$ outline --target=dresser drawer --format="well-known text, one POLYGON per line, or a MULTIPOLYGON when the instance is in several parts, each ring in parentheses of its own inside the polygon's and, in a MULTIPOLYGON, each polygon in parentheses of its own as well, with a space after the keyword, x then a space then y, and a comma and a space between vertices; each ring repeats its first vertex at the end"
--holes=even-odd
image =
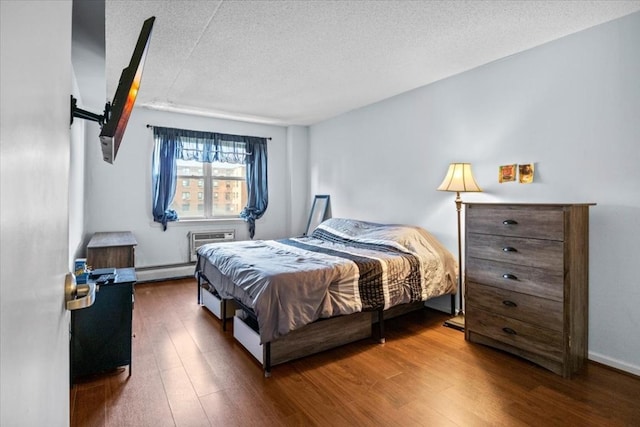
POLYGON ((465 329, 472 333, 480 334, 509 345, 544 357, 551 360, 562 361, 563 352, 562 339, 562 332, 538 327, 526 322, 488 312, 480 309, 468 310, 465 316, 465 329))
POLYGON ((514 264, 550 269, 563 270, 563 257, 564 245, 562 241, 521 238, 517 237, 468 233, 467 238, 467 256, 487 259, 514 264))
POLYGON ((483 285, 471 282, 467 283, 466 297, 467 307, 474 307, 481 308, 496 314, 517 319, 522 321, 536 324, 537 326, 562 332, 562 327, 563 323, 562 312, 563 306, 561 301, 555 301, 493 287, 483 285))
POLYGON ((523 237, 556 240, 563 240, 564 232, 564 214, 562 208, 545 206, 533 208, 529 207, 506 206, 468 205, 466 211, 466 220, 467 232, 508 236, 523 237))
POLYGON ((537 296, 558 301, 562 301, 564 294, 564 279, 563 270, 552 270, 523 266, 476 258, 467 258, 466 271, 466 282, 473 282, 480 283, 511 291, 537 296))

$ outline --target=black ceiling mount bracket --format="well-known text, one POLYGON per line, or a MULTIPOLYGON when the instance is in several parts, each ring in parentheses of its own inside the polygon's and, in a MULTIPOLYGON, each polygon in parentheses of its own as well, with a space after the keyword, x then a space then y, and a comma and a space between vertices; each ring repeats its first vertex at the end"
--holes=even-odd
POLYGON ((110 103, 106 103, 105 106, 104 114, 100 115, 81 109, 77 107, 77 99, 70 95, 71 102, 70 106, 71 110, 70 124, 73 124, 74 117, 76 117, 84 119, 98 122, 101 127, 107 122, 109 118, 110 108, 110 103))

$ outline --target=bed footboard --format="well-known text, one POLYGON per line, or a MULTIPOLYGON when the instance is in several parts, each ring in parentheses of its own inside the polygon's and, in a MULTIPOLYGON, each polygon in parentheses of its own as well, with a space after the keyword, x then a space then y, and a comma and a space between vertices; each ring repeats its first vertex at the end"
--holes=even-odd
POLYGON ((271 367, 283 363, 363 339, 371 337, 373 312, 362 312, 349 315, 320 320, 293 331, 271 342, 261 345, 257 325, 243 309, 241 314, 234 316, 234 336, 263 366, 265 376, 270 376, 271 367))
POLYGON ((374 311, 362 312, 326 319, 322 319, 291 332, 273 341, 261 345, 259 335, 258 324, 252 311, 245 307, 239 310, 234 318, 234 337, 263 365, 264 375, 269 378, 273 366, 307 356, 370 337, 376 336, 381 344, 385 343, 385 332, 384 327, 385 319, 389 319, 406 313, 424 308, 423 301, 394 307, 385 311, 374 311))
POLYGON ((223 299, 217 296, 209 280, 201 271, 196 272, 198 291, 198 303, 203 304, 222 321, 222 331, 226 331, 227 319, 233 317, 233 336, 263 367, 265 377, 269 377, 273 366, 314 354, 340 346, 374 336, 381 344, 385 343, 385 320, 413 311, 424 308, 424 302, 417 302, 393 307, 387 310, 367 311, 320 320, 293 331, 273 341, 261 345, 257 320, 253 311, 238 301, 223 299))

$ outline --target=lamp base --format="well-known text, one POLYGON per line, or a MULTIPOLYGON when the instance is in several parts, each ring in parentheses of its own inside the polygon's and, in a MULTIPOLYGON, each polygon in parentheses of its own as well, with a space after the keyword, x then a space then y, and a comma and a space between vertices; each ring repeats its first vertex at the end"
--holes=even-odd
POLYGON ((464 313, 461 313, 456 316, 450 319, 446 320, 443 324, 443 326, 449 327, 460 331, 464 331, 465 325, 465 320, 464 313))

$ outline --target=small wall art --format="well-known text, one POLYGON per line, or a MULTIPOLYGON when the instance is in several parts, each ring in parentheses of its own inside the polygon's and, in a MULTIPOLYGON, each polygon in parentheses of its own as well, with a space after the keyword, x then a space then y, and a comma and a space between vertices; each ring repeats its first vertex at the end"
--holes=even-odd
POLYGON ((516 180, 516 164, 507 165, 499 166, 499 183, 512 182, 516 180))
POLYGON ((522 164, 518 165, 519 173, 519 182, 525 184, 529 184, 533 182, 534 178, 534 163, 528 164, 522 164))

